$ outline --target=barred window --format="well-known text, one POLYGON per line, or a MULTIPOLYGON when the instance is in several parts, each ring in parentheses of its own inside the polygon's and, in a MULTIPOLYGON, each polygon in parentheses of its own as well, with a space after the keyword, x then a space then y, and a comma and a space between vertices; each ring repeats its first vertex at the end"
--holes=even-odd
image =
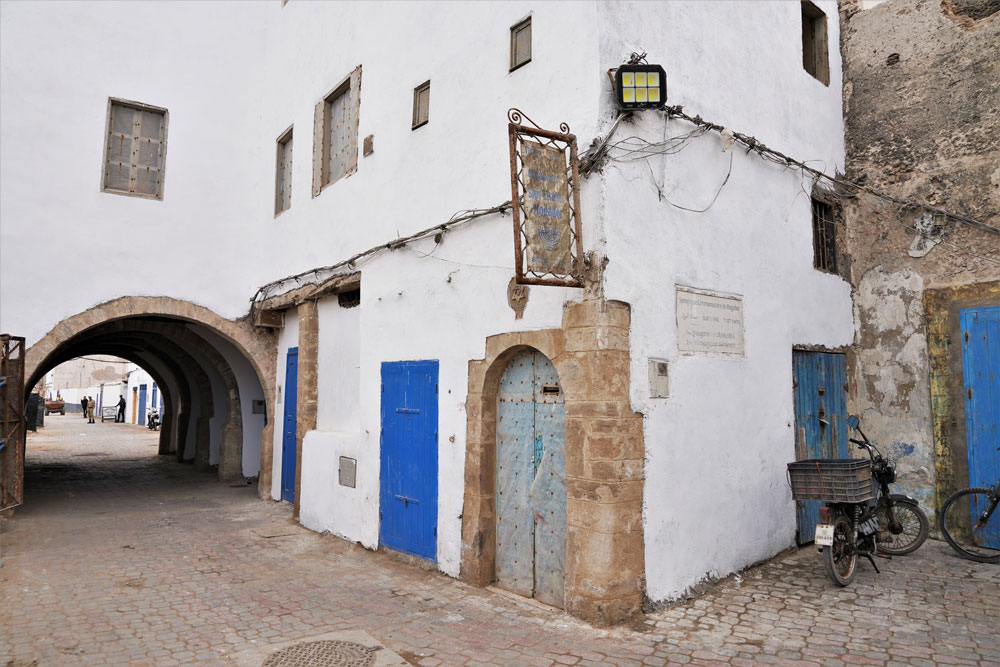
POLYGON ((120 100, 110 99, 107 124, 108 132, 105 150, 103 191, 162 199, 166 143, 167 109, 120 100))
POLYGON ((831 205, 816 199, 812 199, 813 238, 814 254, 814 265, 817 269, 833 273, 837 273, 835 226, 834 211, 831 205))

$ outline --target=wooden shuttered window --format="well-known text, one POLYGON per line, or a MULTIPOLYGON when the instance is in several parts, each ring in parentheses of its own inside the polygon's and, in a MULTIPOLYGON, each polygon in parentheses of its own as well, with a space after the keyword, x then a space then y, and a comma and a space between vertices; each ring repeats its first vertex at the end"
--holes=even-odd
POLYGON ((531 61, 532 54, 531 53, 531 17, 528 18, 511 27, 510 69, 511 71, 531 61))
POLYGON ((356 171, 358 159, 358 136, 360 97, 361 67, 359 66, 349 76, 321 101, 316 104, 314 111, 313 176, 313 197, 317 196, 326 186, 356 171))
POLYGON ((166 140, 166 110, 156 108, 123 103, 112 100, 109 105, 108 134, 106 149, 103 189, 109 192, 140 195, 155 198, 162 198, 166 140))
POLYGON ((277 141, 276 173, 275 208, 275 216, 291 207, 293 148, 293 131, 290 127, 277 141))
POLYGON ((414 89, 412 123, 411 128, 415 129, 425 124, 429 121, 429 110, 430 80, 414 89))

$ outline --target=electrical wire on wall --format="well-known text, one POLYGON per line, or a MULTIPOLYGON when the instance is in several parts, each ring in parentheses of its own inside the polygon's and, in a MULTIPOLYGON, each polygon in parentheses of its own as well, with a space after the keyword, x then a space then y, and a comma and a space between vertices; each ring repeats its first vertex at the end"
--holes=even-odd
POLYGON ((329 266, 315 268, 272 281, 258 288, 251 301, 250 313, 251 321, 260 303, 270 297, 276 291, 293 281, 296 287, 303 285, 303 280, 310 279, 306 284, 319 284, 321 274, 326 279, 354 270, 362 261, 382 252, 404 248, 409 243, 429 238, 434 238, 439 241, 441 236, 456 227, 497 213, 504 215, 511 207, 511 201, 506 202, 486 209, 467 209, 456 212, 445 222, 404 237, 398 237, 392 241, 375 246, 329 266))
POLYGON ((857 192, 862 192, 903 207, 919 209, 934 215, 950 219, 1000 235, 1000 228, 961 214, 951 212, 920 201, 898 197, 840 177, 832 176, 801 161, 797 160, 767 146, 752 136, 729 130, 723 126, 686 113, 681 105, 664 107, 664 113, 668 119, 681 119, 695 125, 696 129, 691 132, 659 142, 652 142, 636 137, 628 137, 611 144, 611 138, 621 121, 631 113, 620 114, 604 137, 593 142, 591 147, 580 157, 580 173, 587 176, 607 160, 621 162, 661 155, 673 154, 681 150, 694 138, 710 131, 718 132, 725 138, 727 143, 737 143, 743 146, 748 154, 752 151, 764 159, 788 168, 795 168, 833 186, 857 192))

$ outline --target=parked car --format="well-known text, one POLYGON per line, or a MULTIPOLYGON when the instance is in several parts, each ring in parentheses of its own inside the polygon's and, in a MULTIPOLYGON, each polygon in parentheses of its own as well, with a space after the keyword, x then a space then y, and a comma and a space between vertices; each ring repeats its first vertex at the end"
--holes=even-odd
POLYGON ((45 400, 45 414, 48 415, 53 412, 57 412, 62 415, 65 415, 65 402, 62 400, 45 400))

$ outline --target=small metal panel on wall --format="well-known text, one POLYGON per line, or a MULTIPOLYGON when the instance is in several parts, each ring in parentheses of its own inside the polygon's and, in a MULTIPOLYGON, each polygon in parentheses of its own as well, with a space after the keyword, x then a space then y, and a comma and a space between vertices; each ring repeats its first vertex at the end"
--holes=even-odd
POLYGON ((517 108, 511 108, 508 113, 514 233, 516 284, 582 287, 583 255, 579 193, 579 180, 576 136, 569 133, 569 125, 560 123, 560 132, 544 130, 517 108))

